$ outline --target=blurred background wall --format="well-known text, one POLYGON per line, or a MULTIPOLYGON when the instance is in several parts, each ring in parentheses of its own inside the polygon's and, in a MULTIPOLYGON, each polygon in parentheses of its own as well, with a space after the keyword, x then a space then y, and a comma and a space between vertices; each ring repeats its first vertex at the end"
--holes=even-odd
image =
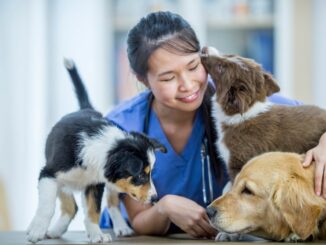
MULTIPOLYGON (((326 73, 324 57, 326 57, 326 30, 323 25, 326 21, 326 1, 320 0, 126 0, 0 0, 0 195, 0 230, 25 230, 37 207, 37 181, 39 170, 44 164, 44 147, 46 136, 53 124, 62 116, 77 109, 77 104, 70 80, 63 65, 63 57, 70 57, 74 59, 89 91, 91 100, 97 109, 105 113, 120 101, 126 99, 139 92, 141 88, 130 71, 126 57, 126 33, 143 16, 152 11, 167 10, 179 13, 191 23, 198 35, 202 45, 214 46, 225 53, 235 53, 256 59, 267 70, 274 74, 281 87, 281 93, 286 96, 326 108, 326 73)), ((82 220, 83 216, 80 211, 70 229, 83 229, 82 220)))

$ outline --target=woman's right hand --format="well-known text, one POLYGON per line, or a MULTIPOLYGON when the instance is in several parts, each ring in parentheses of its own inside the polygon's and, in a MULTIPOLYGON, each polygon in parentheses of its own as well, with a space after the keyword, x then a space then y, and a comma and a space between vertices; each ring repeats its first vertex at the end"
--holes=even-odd
POLYGON ((193 201, 189 199, 180 196, 172 195, 166 195, 157 203, 160 213, 167 215, 172 222, 179 227, 184 231, 192 236, 197 238, 202 237, 209 238, 213 238, 217 235, 217 231, 209 223, 209 219, 204 208, 199 205, 193 201))

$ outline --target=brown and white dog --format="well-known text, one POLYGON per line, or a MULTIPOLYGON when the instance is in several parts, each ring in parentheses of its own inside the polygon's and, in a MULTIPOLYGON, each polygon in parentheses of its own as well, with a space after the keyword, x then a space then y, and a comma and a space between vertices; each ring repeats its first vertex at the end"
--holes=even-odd
POLYGON ((234 183, 230 191, 214 201, 207 209, 212 225, 220 231, 231 233, 251 234, 269 239, 280 241, 295 242, 301 240, 305 240, 309 238, 322 240, 326 239, 326 200, 314 193, 314 164, 307 168, 303 168, 301 163, 303 156, 295 153, 275 152, 269 152, 258 156, 249 161, 242 169, 235 179, 234 183))
POLYGON ((216 118, 216 125, 218 133, 218 140, 217 144, 218 150, 228 167, 228 172, 232 182, 245 163, 250 159, 262 153, 270 151, 278 151, 304 153, 317 145, 320 137, 326 130, 326 111, 315 106, 306 105, 293 107, 278 105, 274 105, 267 101, 267 97, 279 91, 279 87, 271 75, 265 72, 259 64, 250 59, 234 55, 220 55, 217 50, 210 48, 206 48, 202 57, 202 62, 208 72, 214 81, 216 86, 216 97, 214 97, 213 106, 216 105, 212 113, 216 118))

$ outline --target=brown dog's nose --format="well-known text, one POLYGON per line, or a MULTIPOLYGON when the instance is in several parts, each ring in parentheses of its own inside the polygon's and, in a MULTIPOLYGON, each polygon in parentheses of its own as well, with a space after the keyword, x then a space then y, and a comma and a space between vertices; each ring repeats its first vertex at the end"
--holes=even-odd
POLYGON ((206 212, 208 216, 210 219, 214 217, 216 215, 217 211, 215 208, 211 207, 207 207, 206 210, 206 212))

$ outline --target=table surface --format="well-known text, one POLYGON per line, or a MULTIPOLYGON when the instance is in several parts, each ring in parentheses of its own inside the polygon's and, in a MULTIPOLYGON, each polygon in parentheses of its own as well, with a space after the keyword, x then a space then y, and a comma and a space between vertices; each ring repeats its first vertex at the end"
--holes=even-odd
MULTIPOLYGON (((156 245, 165 244, 202 244, 215 243, 215 240, 192 239, 184 234, 174 234, 176 235, 162 237, 156 236, 141 236, 125 237, 117 238, 112 235, 113 241, 111 244, 123 244, 127 245, 130 244, 158 244, 156 245)), ((65 233, 61 239, 50 239, 41 241, 35 244, 89 244, 88 240, 84 231, 70 231, 65 233)), ((26 239, 25 231, 12 231, 10 232, 0 232, 0 245, 13 245, 30 244, 26 239)), ((224 244, 227 245, 238 244, 245 245, 252 244, 252 242, 240 242, 220 242, 216 244, 222 245, 224 244)), ((264 242, 254 242, 257 243, 268 243, 268 245, 279 244, 285 244, 287 243, 264 242)), ((321 243, 325 244, 325 241, 317 241, 313 243, 321 243)), ((311 243, 300 243, 300 245, 309 244, 311 243)), ((105 231, 112 233, 112 231, 105 231)))

